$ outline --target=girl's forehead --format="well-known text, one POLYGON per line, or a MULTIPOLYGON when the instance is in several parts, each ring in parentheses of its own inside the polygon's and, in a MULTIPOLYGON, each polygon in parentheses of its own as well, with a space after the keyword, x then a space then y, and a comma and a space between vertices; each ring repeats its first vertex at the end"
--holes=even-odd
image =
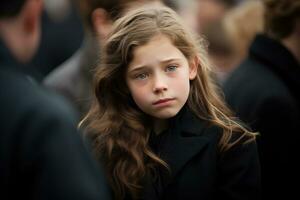
MULTIPOLYGON (((150 50, 152 54, 156 54, 162 50, 177 48, 176 45, 175 47, 170 39, 170 38, 164 35, 159 34, 154 36, 149 40, 149 41, 142 45, 138 46, 137 47, 133 49, 133 55, 142 57, 149 54, 149 52, 150 50)), ((169 51, 165 51, 161 56, 171 53, 169 51)))
POLYGON ((152 66, 159 65, 168 61, 175 60, 186 60, 185 56, 182 53, 171 41, 169 38, 163 35, 158 35, 160 36, 154 37, 149 41, 149 42, 144 45, 139 46, 134 49, 133 52, 133 56, 132 60, 127 67, 131 70, 142 66, 152 66))

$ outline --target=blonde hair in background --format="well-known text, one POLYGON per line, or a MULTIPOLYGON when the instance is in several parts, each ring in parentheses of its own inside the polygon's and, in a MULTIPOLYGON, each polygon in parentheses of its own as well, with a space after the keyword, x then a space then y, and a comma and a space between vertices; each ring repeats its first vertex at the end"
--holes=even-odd
POLYGON ((236 64, 242 60, 247 55, 248 49, 252 41, 257 33, 262 33, 264 25, 263 21, 264 11, 264 6, 261 0, 247 0, 231 10, 225 15, 223 23, 225 31, 226 32, 233 47, 233 52, 237 58, 236 64))

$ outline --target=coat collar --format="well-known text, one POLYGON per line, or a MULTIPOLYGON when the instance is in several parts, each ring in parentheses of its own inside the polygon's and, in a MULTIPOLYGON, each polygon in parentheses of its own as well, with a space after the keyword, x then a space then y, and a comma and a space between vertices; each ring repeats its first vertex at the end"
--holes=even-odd
POLYGON ((28 65, 20 63, 14 58, 10 51, 6 46, 0 37, 0 73, 5 72, 13 73, 16 76, 22 77, 33 84, 37 85, 37 83, 35 79, 34 79, 29 75, 27 75, 31 73, 28 70, 28 65))
POLYGON ((300 74, 300 64, 288 49, 281 44, 280 42, 270 38, 264 35, 257 35, 251 45, 250 50, 250 57, 254 58, 258 60, 263 63, 265 67, 266 67, 278 76, 287 86, 295 98, 297 98, 300 102, 300 92, 299 94, 300 80, 299 78, 300 74))
POLYGON ((1 68, 7 67, 12 65, 15 66, 17 64, 13 58, 10 52, 4 43, 1 39, 0 37, 0 64, 1 68))
POLYGON ((163 180, 165 188, 181 170, 190 159, 191 159, 208 145, 209 141, 209 137, 203 135, 209 129, 205 122, 196 117, 186 106, 178 113, 176 117, 170 120, 170 128, 167 140, 160 148, 161 152, 161 158, 168 163, 171 171, 171 178, 168 172, 162 174, 164 181, 163 180))
POLYGON ((293 56, 291 52, 278 41, 271 38, 265 35, 260 34, 255 37, 255 38, 253 42, 250 47, 250 55, 258 58, 265 62, 269 63, 273 67, 277 69, 285 70, 287 71, 299 66, 299 64, 295 57, 293 56))
POLYGON ((12 54, 0 37, 0 69, 3 69, 15 71, 24 73, 28 72, 26 71, 28 66, 24 64, 17 62, 15 58, 14 58, 12 54))

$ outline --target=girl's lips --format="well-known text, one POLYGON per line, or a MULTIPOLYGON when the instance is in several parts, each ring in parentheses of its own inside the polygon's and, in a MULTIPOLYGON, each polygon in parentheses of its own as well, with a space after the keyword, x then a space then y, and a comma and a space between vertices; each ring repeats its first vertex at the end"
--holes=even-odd
POLYGON ((153 103, 153 105, 156 105, 168 102, 174 100, 174 98, 168 98, 164 99, 161 99, 153 103))

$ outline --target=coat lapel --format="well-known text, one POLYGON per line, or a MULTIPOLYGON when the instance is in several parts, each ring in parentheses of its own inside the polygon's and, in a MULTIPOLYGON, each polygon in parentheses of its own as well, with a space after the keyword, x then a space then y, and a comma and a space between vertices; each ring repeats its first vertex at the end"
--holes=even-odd
POLYGON ((163 176, 165 186, 169 184, 176 176, 190 159, 191 159, 203 149, 204 149, 210 140, 206 137, 202 136, 202 133, 206 130, 204 122, 199 119, 194 115, 185 106, 182 111, 178 115, 176 118, 171 120, 171 128, 166 141, 162 147, 161 145, 161 158, 168 163, 171 170, 171 177, 169 173, 164 173, 163 176))

